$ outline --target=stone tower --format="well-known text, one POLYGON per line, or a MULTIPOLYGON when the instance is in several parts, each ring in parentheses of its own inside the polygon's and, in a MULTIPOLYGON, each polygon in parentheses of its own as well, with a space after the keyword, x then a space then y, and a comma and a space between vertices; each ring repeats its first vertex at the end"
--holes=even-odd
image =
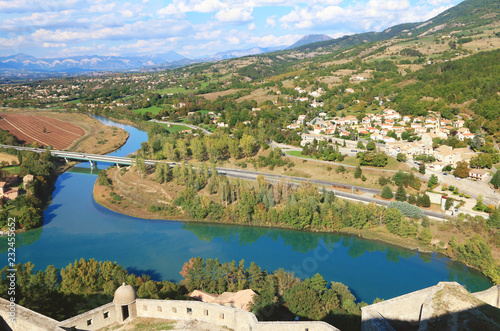
POLYGON ((113 301, 115 308, 117 318, 117 322, 122 323, 126 323, 131 321, 137 317, 137 313, 136 302, 137 297, 135 289, 130 285, 123 283, 115 292, 113 301))

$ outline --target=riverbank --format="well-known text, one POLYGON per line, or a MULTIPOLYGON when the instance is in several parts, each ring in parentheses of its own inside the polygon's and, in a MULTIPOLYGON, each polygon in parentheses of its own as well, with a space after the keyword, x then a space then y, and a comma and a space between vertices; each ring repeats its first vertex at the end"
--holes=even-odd
MULTIPOLYGON (((96 202, 101 205, 120 214, 147 219, 154 219, 173 220, 200 223, 212 223, 232 225, 254 226, 266 228, 280 228, 297 230, 296 228, 282 224, 278 225, 262 222, 258 224, 251 224, 242 221, 238 222, 239 218, 215 220, 211 219, 200 221, 187 217, 181 208, 174 205, 173 200, 177 197, 177 193, 182 191, 186 186, 176 184, 171 181, 163 184, 153 181, 153 173, 143 178, 133 170, 111 168, 106 171, 110 185, 102 185, 95 181, 93 195, 96 202)), ((390 233, 386 226, 379 226, 357 229, 350 227, 343 227, 338 231, 329 231, 322 227, 311 227, 306 230, 312 232, 335 233, 353 235, 358 237, 415 251, 427 253, 439 253, 453 259, 448 246, 451 236, 455 236, 458 242, 463 242, 472 237, 475 233, 461 229, 463 233, 453 226, 446 228, 439 222, 434 223, 430 222, 430 227, 432 234, 429 244, 422 242, 418 236, 403 237, 390 233)), ((197 193, 213 200, 218 200, 215 196, 209 194, 205 188, 197 193)), ((493 249, 495 258, 499 254, 498 249, 493 249)))

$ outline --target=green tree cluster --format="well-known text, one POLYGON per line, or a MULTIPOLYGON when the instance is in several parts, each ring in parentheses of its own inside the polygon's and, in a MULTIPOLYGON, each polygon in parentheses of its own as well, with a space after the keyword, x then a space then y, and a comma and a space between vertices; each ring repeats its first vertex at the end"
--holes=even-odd
MULTIPOLYGON (((159 282, 151 280, 150 276, 146 275, 138 276, 131 274, 121 266, 109 261, 99 262, 92 259, 86 260, 82 258, 60 270, 51 265, 44 270, 35 271, 35 267, 31 262, 16 265, 16 303, 57 320, 63 320, 112 301, 114 292, 124 281, 135 287, 139 297, 144 298, 167 299, 165 298, 176 299, 183 298, 186 293, 186 289, 177 284, 166 281, 159 282)), ((5 266, 0 272, 0 297, 9 298, 7 291, 10 281, 6 276, 10 273, 5 266)))
POLYGON ((388 157, 386 153, 382 152, 360 152, 359 154, 358 152, 359 159, 359 163, 361 166, 365 166, 384 167, 388 164, 388 157))

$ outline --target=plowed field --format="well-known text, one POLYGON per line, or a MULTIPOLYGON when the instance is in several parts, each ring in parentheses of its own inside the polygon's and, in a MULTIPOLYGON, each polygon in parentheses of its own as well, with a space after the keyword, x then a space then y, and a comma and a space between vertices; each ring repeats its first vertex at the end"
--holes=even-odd
POLYGON ((86 133, 84 129, 78 126, 56 119, 48 117, 36 115, 30 115, 5 113, 0 115, 0 129, 7 131, 16 136, 21 141, 27 144, 35 142, 42 146, 51 146, 55 149, 63 150, 67 148, 74 142, 86 133))

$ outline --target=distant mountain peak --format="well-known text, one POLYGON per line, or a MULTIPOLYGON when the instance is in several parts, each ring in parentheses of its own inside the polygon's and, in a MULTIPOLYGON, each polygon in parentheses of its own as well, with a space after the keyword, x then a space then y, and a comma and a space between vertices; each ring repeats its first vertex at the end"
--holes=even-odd
POLYGON ((186 59, 185 57, 173 51, 168 52, 163 54, 123 57, 125 56, 110 56, 84 55, 61 58, 38 58, 24 54, 18 54, 6 57, 0 57, 0 74, 6 72, 15 73, 16 71, 23 72, 47 72, 58 73, 70 72, 75 73, 79 72, 100 71, 111 71, 134 70, 146 67, 168 64, 186 59))
POLYGON ((311 34, 303 37, 295 43, 287 48, 290 49, 313 43, 325 41, 332 40, 332 38, 324 34, 311 34))

